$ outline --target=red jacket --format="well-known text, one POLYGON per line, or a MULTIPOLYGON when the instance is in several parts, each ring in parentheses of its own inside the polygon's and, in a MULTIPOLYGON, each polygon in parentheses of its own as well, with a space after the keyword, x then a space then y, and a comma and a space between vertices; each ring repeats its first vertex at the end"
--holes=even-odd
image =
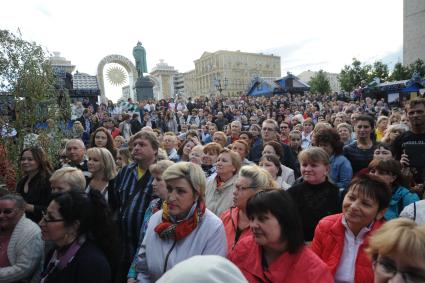
POLYGON ((120 132, 119 128, 114 127, 113 130, 110 131, 111 134, 113 138, 114 138, 120 134, 120 132))
MULTIPOLYGON (((228 253, 230 253, 234 248, 237 242, 235 238, 236 236, 237 227, 238 223, 238 217, 239 209, 235 207, 232 207, 222 213, 220 217, 223 223, 226 235, 228 247, 228 253)), ((244 238, 248 236, 252 235, 251 231, 248 226, 247 228, 242 231, 239 237, 238 242, 244 238)))
POLYGON ((324 263, 307 247, 301 247, 297 253, 293 254, 285 252, 273 262, 269 266, 265 271, 262 265, 262 249, 255 241, 254 236, 249 236, 239 241, 232 252, 227 256, 242 272, 248 281, 254 283, 262 282, 267 283, 278 283, 282 282, 301 283, 307 283, 311 282, 318 283, 330 283, 334 282, 333 277, 324 263))
MULTIPOLYGON (((316 227, 314 237, 312 243, 311 248, 328 266, 333 275, 335 275, 337 269, 343 252, 345 236, 345 227, 342 223, 343 213, 328 216, 322 219, 316 227)), ((359 283, 374 283, 374 274, 371 262, 364 249, 368 246, 369 237, 385 222, 383 221, 376 221, 369 232, 365 236, 363 242, 360 246, 355 263, 355 269, 354 282, 359 283)))

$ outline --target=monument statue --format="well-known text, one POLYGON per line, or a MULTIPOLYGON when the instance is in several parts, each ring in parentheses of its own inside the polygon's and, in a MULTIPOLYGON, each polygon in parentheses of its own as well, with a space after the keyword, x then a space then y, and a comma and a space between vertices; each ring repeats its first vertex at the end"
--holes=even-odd
POLYGON ((133 55, 135 59, 136 64, 136 68, 138 72, 138 78, 143 77, 143 73, 147 73, 149 71, 147 71, 146 52, 144 47, 143 47, 141 42, 139 41, 135 47, 133 49, 133 55))

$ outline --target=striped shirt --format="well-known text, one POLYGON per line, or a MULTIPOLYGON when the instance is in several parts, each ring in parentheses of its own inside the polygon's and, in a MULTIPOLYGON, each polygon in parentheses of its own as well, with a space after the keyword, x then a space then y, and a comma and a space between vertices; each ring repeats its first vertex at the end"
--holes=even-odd
POLYGON ((121 170, 116 178, 116 182, 115 186, 118 191, 120 199, 120 212, 119 221, 122 234, 123 245, 131 258, 134 256, 139 243, 143 239, 139 239, 140 231, 144 218, 145 212, 152 198, 152 179, 150 172, 147 170, 140 180, 138 180, 138 167, 136 163, 132 163, 121 170), (139 181, 141 189, 137 190, 137 185, 139 181), (132 197, 135 192, 137 193, 132 199, 132 197))

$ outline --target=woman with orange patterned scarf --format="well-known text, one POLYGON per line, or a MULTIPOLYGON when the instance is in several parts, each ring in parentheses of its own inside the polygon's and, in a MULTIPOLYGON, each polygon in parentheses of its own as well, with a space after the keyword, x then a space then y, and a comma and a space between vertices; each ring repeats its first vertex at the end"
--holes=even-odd
POLYGON ((206 208, 204 199, 205 191, 205 176, 200 166, 186 162, 179 162, 167 168, 162 176, 167 185, 168 195, 161 209, 151 217, 138 256, 140 261, 136 264, 137 282, 155 282, 168 270, 178 263, 195 255, 215 255, 226 256, 227 244, 223 225, 221 220, 206 208))

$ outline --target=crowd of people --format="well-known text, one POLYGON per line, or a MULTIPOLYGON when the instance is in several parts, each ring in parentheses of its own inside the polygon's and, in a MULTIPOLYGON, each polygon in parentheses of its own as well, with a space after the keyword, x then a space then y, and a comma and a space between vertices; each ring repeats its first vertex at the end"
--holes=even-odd
MULTIPOLYGON (((148 282, 332 282, 340 283, 395 282, 425 282, 425 208, 424 191, 425 163, 421 158, 425 149, 425 98, 406 100, 397 108, 391 108, 383 100, 350 98, 338 95, 307 94, 270 97, 204 98, 133 102, 92 105, 87 100, 74 102, 72 106, 72 128, 54 160, 50 160, 45 149, 37 142, 37 133, 29 129, 20 134, 8 124, 2 124, 2 139, 12 140, 24 134, 26 143, 19 157, 21 173, 14 188, 0 191, 0 282, 84 283, 89 282, 121 283, 148 282)), ((5 146, 0 146, 0 153, 6 155, 5 146)), ((64 130, 52 128, 52 135, 64 130)), ((0 166, 9 167, 5 159, 0 166)))

